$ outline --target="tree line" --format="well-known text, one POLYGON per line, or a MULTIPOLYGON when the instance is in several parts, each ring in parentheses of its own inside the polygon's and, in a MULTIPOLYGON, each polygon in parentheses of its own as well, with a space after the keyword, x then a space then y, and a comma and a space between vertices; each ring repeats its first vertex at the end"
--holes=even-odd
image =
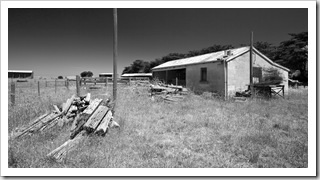
MULTIPOLYGON (((267 42, 263 42, 259 41, 254 43, 254 47, 273 61, 291 70, 290 74, 290 78, 298 80, 302 82, 307 82, 308 80, 308 41, 308 32, 302 32, 300 33, 290 33, 290 39, 282 42, 278 46, 267 42)), ((198 50, 193 50, 186 53, 170 53, 167 55, 156 59, 152 61, 147 61, 139 59, 134 61, 131 65, 124 68, 122 74, 127 73, 150 73, 152 68, 169 61, 200 55, 219 51, 236 48, 232 45, 218 45, 216 44, 209 47, 198 50)), ((242 44, 239 46, 247 46, 250 44, 242 44)))

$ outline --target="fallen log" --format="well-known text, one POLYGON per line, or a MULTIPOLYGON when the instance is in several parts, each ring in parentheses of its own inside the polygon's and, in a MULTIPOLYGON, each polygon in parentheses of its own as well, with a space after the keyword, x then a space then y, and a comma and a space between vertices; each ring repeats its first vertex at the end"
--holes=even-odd
POLYGON ((86 131, 90 133, 90 132, 94 132, 96 128, 97 128, 100 123, 102 119, 106 114, 108 110, 108 107, 104 106, 99 106, 98 108, 89 119, 84 125, 85 126, 83 126, 86 131))
POLYGON ((95 132, 98 135, 105 135, 107 133, 109 124, 112 118, 113 118, 112 116, 112 112, 110 109, 102 120, 100 124, 97 128, 95 132))

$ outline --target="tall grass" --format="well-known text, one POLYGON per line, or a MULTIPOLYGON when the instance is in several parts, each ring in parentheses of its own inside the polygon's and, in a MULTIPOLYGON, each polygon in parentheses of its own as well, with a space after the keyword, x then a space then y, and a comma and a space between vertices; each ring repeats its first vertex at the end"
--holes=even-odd
MULTIPOLYGON (((35 134, 29 138, 25 138, 9 141, 9 167, 85 167, 91 168, 98 167, 146 167, 155 168, 162 167, 166 168, 213 167, 258 167, 262 168, 277 167, 308 167, 308 116, 307 89, 290 89, 289 96, 285 99, 252 99, 246 102, 225 101, 206 95, 196 95, 192 93, 188 94, 182 102, 174 103, 168 103, 158 99, 151 101, 147 87, 121 86, 118 89, 118 98, 115 110, 114 120, 120 124, 120 129, 111 129, 105 137, 100 137, 93 135, 87 137, 77 149, 69 153, 63 163, 57 163, 44 157, 51 151, 66 141, 69 136, 69 127, 57 127, 53 130, 44 134, 35 134)), ((27 123, 31 119, 40 115, 47 110, 52 109, 51 105, 64 103, 75 92, 62 89, 56 94, 49 89, 42 95, 40 100, 35 93, 20 97, 15 108, 9 110, 9 132, 13 129, 27 123)), ((109 98, 110 90, 105 96, 106 88, 92 91, 93 98, 109 98)), ((82 90, 82 94, 88 91, 82 90)))

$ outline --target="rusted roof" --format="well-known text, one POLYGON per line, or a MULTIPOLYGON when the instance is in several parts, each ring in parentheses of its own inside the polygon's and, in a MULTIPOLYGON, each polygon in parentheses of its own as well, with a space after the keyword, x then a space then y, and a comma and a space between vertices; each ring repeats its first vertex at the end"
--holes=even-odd
MULTIPOLYGON (((226 50, 210 53, 196 56, 187 58, 170 61, 167 62, 159 65, 151 69, 154 70, 163 69, 171 67, 176 67, 188 65, 205 63, 219 61, 226 61, 228 62, 241 55, 249 51, 250 50, 250 46, 245 46, 247 47, 243 47, 232 49, 226 50), (230 55, 226 56, 226 51, 230 51, 230 55)), ((256 53, 260 55, 267 61, 271 64, 284 70, 289 71, 290 70, 274 62, 253 47, 253 49, 256 53)))

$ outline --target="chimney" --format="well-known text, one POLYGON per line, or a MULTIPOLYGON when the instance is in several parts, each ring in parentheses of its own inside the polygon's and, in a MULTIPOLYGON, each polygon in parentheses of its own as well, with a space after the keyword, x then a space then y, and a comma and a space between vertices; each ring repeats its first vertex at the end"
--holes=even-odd
POLYGON ((228 57, 228 56, 232 55, 231 50, 225 50, 224 53, 224 57, 228 57))

